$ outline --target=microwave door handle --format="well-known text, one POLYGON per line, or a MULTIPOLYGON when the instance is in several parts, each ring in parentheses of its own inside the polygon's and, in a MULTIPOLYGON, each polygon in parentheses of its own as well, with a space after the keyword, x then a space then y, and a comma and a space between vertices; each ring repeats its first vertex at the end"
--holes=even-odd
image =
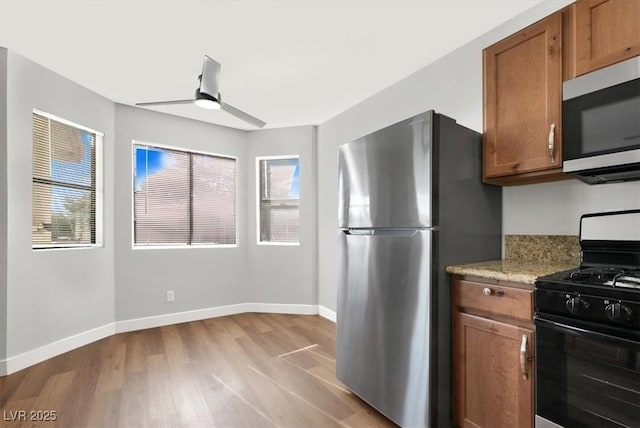
POLYGON ((555 143, 555 124, 553 123, 550 125, 550 129, 548 137, 548 151, 551 163, 555 163, 555 157, 554 153, 555 143))

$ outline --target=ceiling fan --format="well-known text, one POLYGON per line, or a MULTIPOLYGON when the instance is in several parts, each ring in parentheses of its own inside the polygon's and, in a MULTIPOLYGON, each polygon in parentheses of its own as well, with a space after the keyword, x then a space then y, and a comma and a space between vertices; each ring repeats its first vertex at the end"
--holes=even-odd
POLYGON ((240 119, 260 128, 265 127, 265 122, 222 101, 222 97, 219 91, 219 81, 221 64, 209 57, 205 55, 202 73, 199 77, 199 86, 195 92, 195 96, 193 99, 166 101, 136 103, 137 106, 146 106, 169 105, 195 103, 197 106, 208 109, 221 109, 240 119))

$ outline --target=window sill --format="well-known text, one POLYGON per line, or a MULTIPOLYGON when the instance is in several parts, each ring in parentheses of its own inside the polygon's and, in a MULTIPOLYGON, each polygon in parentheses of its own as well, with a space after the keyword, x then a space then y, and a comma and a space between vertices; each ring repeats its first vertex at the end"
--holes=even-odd
POLYGON ((95 249, 104 248, 104 245, 100 244, 88 244, 86 245, 70 245, 68 246, 60 245, 42 246, 32 247, 32 251, 37 252, 43 252, 65 250, 80 250, 95 249))
POLYGON ((218 245, 183 245, 179 246, 163 245, 149 245, 145 246, 137 245, 139 246, 134 245, 130 248, 133 250, 169 250, 167 249, 176 250, 182 250, 205 249, 221 249, 236 248, 239 246, 236 244, 222 244, 218 245))
POLYGON ((300 246, 300 242, 276 242, 260 241, 256 243, 259 246, 300 246))

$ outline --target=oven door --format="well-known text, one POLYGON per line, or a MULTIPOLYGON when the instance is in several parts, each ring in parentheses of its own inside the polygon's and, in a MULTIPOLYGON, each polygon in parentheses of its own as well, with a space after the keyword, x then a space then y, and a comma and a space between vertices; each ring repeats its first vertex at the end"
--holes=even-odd
POLYGON ((594 332, 594 324, 582 323, 556 316, 536 314, 536 427, 560 426, 565 427, 637 427, 640 420, 640 343, 635 339, 617 337, 613 335, 618 329, 606 327, 594 332))

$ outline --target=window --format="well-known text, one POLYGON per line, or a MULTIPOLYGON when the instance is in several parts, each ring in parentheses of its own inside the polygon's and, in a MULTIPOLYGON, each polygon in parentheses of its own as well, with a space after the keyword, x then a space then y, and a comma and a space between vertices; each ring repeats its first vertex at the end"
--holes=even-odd
POLYGON ((258 172, 259 199, 258 203, 259 219, 259 243, 299 243, 299 178, 300 172, 298 156, 283 157, 257 158, 258 172))
POLYGON ((134 144, 134 246, 236 245, 236 162, 234 158, 196 153, 146 145, 134 144))
POLYGON ((97 191, 100 187, 98 181, 101 175, 96 171, 100 165, 96 160, 100 153, 102 134, 42 112, 34 111, 32 115, 33 130, 32 229, 32 247, 35 249, 101 245, 98 210, 102 197, 97 191))

